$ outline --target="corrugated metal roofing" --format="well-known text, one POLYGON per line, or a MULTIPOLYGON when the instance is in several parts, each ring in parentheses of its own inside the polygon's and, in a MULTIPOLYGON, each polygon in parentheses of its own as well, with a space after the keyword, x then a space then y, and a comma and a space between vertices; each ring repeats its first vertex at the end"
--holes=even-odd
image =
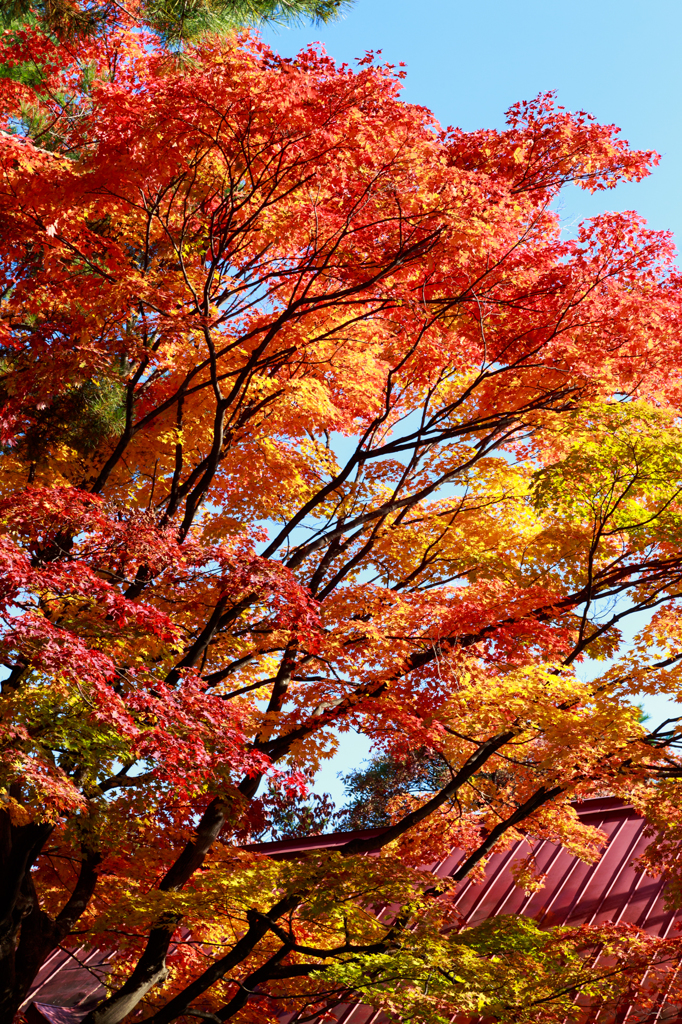
MULTIPOLYGON (((519 842, 503 853, 493 855, 487 864, 484 881, 465 880, 457 887, 454 905, 459 924, 474 925, 490 917, 502 914, 520 914, 533 917, 543 926, 629 922, 660 938, 673 935, 682 921, 682 911, 670 911, 665 908, 663 881, 635 870, 634 864, 651 840, 644 835, 645 822, 632 808, 615 799, 606 798, 587 801, 576 806, 581 822, 601 828, 610 838, 599 861, 591 865, 578 860, 559 845, 545 841, 535 843, 519 842), (511 869, 515 862, 528 856, 532 848, 538 870, 546 875, 544 888, 528 895, 515 884, 511 869)), ((48 963, 43 967, 30 997, 46 1019, 53 1024, 73 1024, 81 1018, 85 998, 89 1004, 95 993, 91 986, 79 1000, 63 999, 65 976, 75 970, 72 959, 70 967, 65 964, 47 979, 48 963), (71 1016, 49 1016, 52 1009, 46 1002, 72 1006, 71 1016)), ((308 850, 338 848, 355 836, 379 835, 382 830, 367 830, 362 833, 340 833, 262 844, 250 847, 272 856, 285 857, 308 850)), ((374 1024, 380 1020, 380 1015, 360 1005, 346 1005, 335 1010, 339 1024, 374 1024)), ((451 851, 430 869, 441 878, 452 874, 462 857, 460 851, 451 851)), ((667 1024, 682 1024, 682 1013, 665 1006, 663 995, 661 1005, 646 1024, 665 1020, 667 1024)), ((628 1021, 627 1008, 618 1023, 628 1021)), ((103 964, 99 964, 94 973, 101 973, 103 964)), ((92 983, 93 973, 88 973, 88 985, 92 983)), ((88 972, 87 965, 83 963, 79 970, 88 972)))
MULTIPOLYGON (((493 855, 487 865, 485 879, 481 884, 465 880, 460 885, 454 904, 467 925, 473 925, 492 916, 503 914, 521 914, 532 917, 544 926, 630 922, 657 936, 667 935, 680 913, 665 910, 663 881, 635 870, 634 864, 651 840, 644 835, 644 821, 629 807, 614 799, 593 800, 577 808, 581 821, 605 831, 609 840, 599 861, 591 865, 578 860, 556 844, 545 841, 532 844, 520 842, 504 853, 493 855), (511 866, 527 856, 533 849, 538 871, 546 875, 544 888, 528 896, 514 884, 511 866)), ((452 874, 461 856, 454 851, 434 869, 439 876, 452 874)))
MULTIPOLYGON (((518 914, 533 917, 542 926, 596 924, 629 922, 658 937, 672 936, 682 923, 682 910, 670 911, 665 906, 663 880, 635 870, 634 865, 652 839, 644 835, 645 821, 630 807, 615 798, 589 800, 576 807, 581 822, 597 827, 607 834, 608 841, 600 859, 593 865, 580 861, 557 844, 545 841, 533 843, 519 842, 503 853, 493 855, 487 864, 484 881, 465 880, 458 885, 453 903, 458 926, 472 926, 496 915, 518 914), (516 885, 511 869, 514 863, 527 857, 533 850, 538 872, 546 875, 544 888, 528 894, 516 885)), ((385 1019, 380 1012, 358 1004, 345 1004, 332 1011, 339 1024, 378 1024, 385 1019)), ((682 1024, 682 1011, 666 1004, 665 993, 661 993, 660 1005, 647 1019, 647 1024, 682 1024)), ((431 869, 440 877, 447 877, 455 871, 463 855, 454 849, 431 869)), ((307 839, 282 844, 278 853, 291 853, 313 847, 307 839)), ((631 1008, 624 1004, 613 1024, 627 1024, 631 1008)), ((330 846, 342 846, 341 835, 334 835, 330 846)), ((296 1017, 291 1016, 286 1024, 294 1024, 296 1017)), ((600 1024, 608 1024, 600 1016, 600 1024)))
POLYGON ((51 1024, 76 1024, 107 994, 103 981, 108 973, 108 953, 98 950, 79 949, 71 951, 57 948, 44 962, 24 1003, 22 1010, 33 1004, 32 1018, 46 1020, 51 1024), (41 1016, 36 1018, 36 1011, 41 1016))

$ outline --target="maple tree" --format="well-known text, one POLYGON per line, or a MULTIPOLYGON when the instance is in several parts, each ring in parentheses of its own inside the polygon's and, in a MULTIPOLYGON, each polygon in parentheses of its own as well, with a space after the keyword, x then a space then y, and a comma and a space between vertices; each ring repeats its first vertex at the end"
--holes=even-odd
MULTIPOLYGON (((532 921, 501 919, 467 931, 447 926, 450 888, 519 836, 549 838, 588 860, 598 856, 602 836, 578 820, 571 801, 608 791, 635 803, 661 832, 648 856, 677 888, 681 796, 677 721, 651 727, 637 707, 641 692, 679 693, 682 652, 682 458, 679 429, 682 306, 671 238, 629 213, 603 213, 566 238, 551 204, 566 184, 599 191, 647 175, 656 154, 631 151, 615 129, 557 106, 550 95, 511 108, 504 132, 442 130, 427 110, 400 101, 400 73, 364 57, 353 70, 313 48, 285 61, 253 37, 204 38, 178 59, 159 35, 141 30, 132 14, 66 41, 36 20, 3 36, 1 395, 2 743, 0 1007, 12 1019, 46 955, 60 943, 113 949, 111 992, 85 1021, 266 1020, 300 1009, 306 1020, 354 993, 397 1019, 440 1021, 460 1011, 519 1021, 580 1019, 586 1000, 601 1001, 604 1018, 633 985, 645 1014, 659 978, 682 954, 679 942, 616 926, 540 931, 532 921), (370 738, 385 777, 421 758, 417 778, 386 804, 386 827, 331 851, 277 861, 248 846, 282 808, 296 808, 317 769, 351 728, 370 738), (435 887, 419 868, 452 845, 464 852, 453 878, 435 887), (631 646, 622 642, 622 622, 646 611, 646 623, 631 646)), ((539 885, 530 863, 519 870, 519 885, 539 885)))

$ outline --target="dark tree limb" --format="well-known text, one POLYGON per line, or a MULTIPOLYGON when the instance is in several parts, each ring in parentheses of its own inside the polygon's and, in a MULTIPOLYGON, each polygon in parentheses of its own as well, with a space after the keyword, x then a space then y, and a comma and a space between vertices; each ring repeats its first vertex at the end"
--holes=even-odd
MULTIPOLYGON (((168 1024, 184 1013, 192 1002, 244 960, 253 950, 270 929, 271 924, 283 915, 295 909, 301 898, 297 895, 288 895, 272 907, 267 915, 248 912, 249 927, 245 934, 239 939, 231 951, 213 964, 149 1020, 148 1024, 168 1024)), ((114 1024, 114 1018, 101 1021, 98 1017, 93 1017, 91 1022, 88 1018, 83 1024, 114 1024)), ((123 1019, 118 1016, 117 1021, 123 1019)))

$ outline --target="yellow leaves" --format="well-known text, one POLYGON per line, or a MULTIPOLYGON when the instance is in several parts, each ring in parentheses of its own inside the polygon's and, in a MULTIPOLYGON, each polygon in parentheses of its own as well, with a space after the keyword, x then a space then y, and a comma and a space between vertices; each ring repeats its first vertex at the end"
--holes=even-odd
POLYGON ((682 668, 679 657, 682 652, 682 614, 677 607, 662 607, 653 613, 649 622, 638 631, 631 644, 602 676, 600 682, 611 691, 635 698, 638 694, 653 693, 667 696, 671 700, 680 701, 682 697, 682 668))
POLYGON ((174 428, 159 434, 158 439, 159 444, 170 446, 174 449, 178 445, 183 445, 185 440, 185 433, 181 428, 175 427, 174 428))
MULTIPOLYGON (((614 700, 613 695, 577 678, 572 670, 550 665, 529 665, 494 674, 471 661, 468 673, 459 673, 459 684, 439 712, 438 717, 448 732, 455 736, 484 737, 508 730, 513 734, 503 751, 504 757, 496 764, 506 773, 508 764, 523 764, 532 753, 532 771, 528 776, 528 785, 533 786, 537 770, 544 786, 567 785, 569 793, 594 773, 615 771, 619 762, 641 756, 646 760, 646 749, 635 742, 645 734, 638 709, 627 701, 614 700)), ((446 755, 457 761, 462 757, 459 742, 446 738, 441 742, 446 755)), ((513 777, 519 785, 525 773, 515 767, 513 777)), ((491 792, 500 790, 497 782, 491 792)))
MULTIPOLYGON (((573 856, 586 863, 594 864, 599 861, 608 838, 607 834, 597 827, 582 823, 573 805, 566 797, 554 803, 544 805, 535 812, 522 827, 523 833, 534 840, 546 840, 559 844, 573 856)), ((533 871, 533 858, 530 854, 526 870, 533 871)))
POLYGON ((511 864, 510 869, 515 885, 525 891, 525 895, 529 896, 534 893, 539 891, 544 887, 546 879, 546 873, 539 872, 532 852, 525 858, 517 859, 511 864))
POLYGON ((29 824, 32 819, 31 815, 25 806, 18 802, 15 798, 11 797, 5 789, 0 790, 0 803, 5 811, 9 814, 10 820, 14 826, 19 827, 29 824))
POLYGON ((553 727, 557 721, 557 705, 579 706, 589 694, 589 687, 581 682, 569 671, 562 670, 559 666, 530 664, 493 675, 485 670, 480 671, 474 662, 453 700, 452 706, 462 714, 468 708, 476 728, 489 731, 505 724, 518 723, 519 729, 531 728, 542 732, 553 727))
POLYGON ((587 407, 569 421, 556 424, 556 433, 550 432, 548 440, 556 439, 555 453, 562 457, 537 474, 535 492, 538 508, 565 510, 599 523, 607 536, 627 531, 631 536, 644 529, 655 530, 658 523, 674 524, 679 517, 675 511, 682 478, 682 460, 673 414, 638 402, 622 405, 606 405, 587 407))
MULTIPOLYGON (((387 73, 337 71, 315 52, 281 65, 260 47, 222 49, 214 39, 180 74, 140 49, 126 87, 110 83, 97 99, 97 118, 76 118, 69 131, 98 141, 68 170, 12 176, 12 204, 60 227, 43 251, 36 247, 35 219, 14 212, 5 263, 16 274, 5 303, 18 355, 8 361, 3 419, 9 441, 0 487, 27 508, 37 482, 56 494, 63 480, 105 496, 94 523, 76 500, 69 517, 55 505, 38 530, 25 516, 24 560, 61 577, 29 590, 51 630, 51 661, 39 660, 48 644, 20 636, 7 663, 31 662, 17 694, 3 694, 19 754, 6 771, 53 820, 79 820, 107 852, 88 928, 115 931, 133 952, 158 916, 179 915, 192 937, 174 963, 176 989, 244 934, 248 909, 265 912, 277 893, 298 891, 303 903, 291 926, 311 941, 344 942, 345 915, 355 936, 379 935, 381 923, 368 907, 400 900, 415 919, 384 963, 403 972, 389 996, 399 1018, 450 1019, 429 992, 431 966, 450 965, 466 991, 460 1005, 500 1017, 538 976, 546 942, 531 925, 457 941, 440 936, 410 865, 437 858, 449 844, 474 852, 487 833, 539 791, 561 795, 501 838, 540 835, 593 858, 600 838, 578 827, 567 803, 573 795, 636 786, 657 756, 627 695, 645 677, 652 648, 668 659, 682 649, 682 628, 674 615, 655 620, 627 659, 596 682, 581 681, 572 667, 576 642, 596 630, 591 655, 611 658, 622 640, 616 624, 605 626, 598 596, 653 601, 680 590, 671 566, 682 549, 677 489, 682 475, 678 424, 665 412, 638 402, 610 404, 610 396, 659 383, 639 357, 672 356, 669 278, 659 284, 651 239, 616 256, 625 220, 572 248, 562 242, 543 179, 598 165, 574 156, 563 113, 546 137, 533 127, 440 139, 424 111, 397 103, 387 73), (270 753, 284 770, 310 778, 351 728, 397 759, 423 749, 451 780, 476 752, 492 750, 450 802, 376 858, 313 856, 275 863, 234 850, 246 801, 235 796, 241 780, 268 777, 270 753), (182 893, 161 894, 155 888, 213 796, 224 802, 228 821, 211 856, 182 893), (119 789, 108 776, 137 761, 147 778, 119 789), (66 672, 63 637, 79 640, 66 672), (73 591, 68 586, 81 565, 91 571, 73 591), (538 186, 511 194, 524 175, 538 186)), ((420 787, 386 800, 389 818, 423 803, 420 787)), ((333 968, 350 988, 375 976, 360 962, 333 968)), ((270 934, 238 968, 242 977, 277 945, 270 934)), ((27 576, 18 573, 10 601, 23 602, 27 576)), ((530 861, 517 869, 524 886, 537 886, 530 861)), ((532 117, 554 118, 546 105, 532 117)))
MULTIPOLYGON (((503 458, 482 459, 477 466, 455 478, 456 483, 447 487, 454 494, 415 504, 408 516, 399 516, 399 530, 392 527, 390 518, 375 543, 376 560, 389 579, 400 579, 422 564, 425 578, 433 582, 453 576, 469 579, 494 578, 501 573, 510 578, 527 579, 529 563, 533 560, 532 542, 543 527, 527 500, 529 474, 525 468, 512 466, 503 458)), ((445 445, 426 459, 419 473, 409 480, 410 486, 416 490, 463 464, 471 457, 471 449, 466 446, 445 445)), ((365 474, 352 493, 363 498, 370 509, 386 498, 390 485, 404 473, 404 466, 396 461, 384 460, 380 466, 365 474)))

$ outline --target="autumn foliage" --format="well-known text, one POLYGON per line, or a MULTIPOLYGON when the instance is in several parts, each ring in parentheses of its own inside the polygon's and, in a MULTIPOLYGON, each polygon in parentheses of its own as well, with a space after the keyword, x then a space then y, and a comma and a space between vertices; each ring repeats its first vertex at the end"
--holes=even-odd
MULTIPOLYGON (((647 175, 656 155, 631 151, 614 128, 562 109, 550 95, 511 108, 505 132, 442 130, 428 111, 399 100, 400 74, 367 58, 340 68, 316 48, 284 61, 254 38, 207 38, 178 56, 120 15, 100 32, 62 42, 34 22, 2 36, 1 339, 2 787, 0 946, 3 1020, 12 1020, 45 956, 57 945, 96 944, 115 953, 110 995, 85 1024, 204 1019, 263 1023, 302 1008, 303 1020, 354 993, 398 1020, 443 1021, 459 1011, 514 1021, 583 1020, 590 1000, 611 1021, 623 992, 636 992, 645 1017, 659 978, 682 954, 678 938, 659 940, 625 927, 539 931, 531 920, 503 920, 463 932, 448 917, 449 888, 428 889, 418 868, 454 844, 465 852, 452 882, 481 870, 489 853, 525 835, 561 841, 580 858, 596 857, 603 837, 578 823, 570 801, 605 792, 631 800, 661 830, 650 856, 678 890, 682 797, 677 725, 641 721, 641 692, 679 694, 682 650, 681 284, 669 235, 649 230, 635 213, 606 213, 563 233, 553 202, 567 184, 598 192, 647 175), (297 807, 318 767, 350 728, 369 736, 377 756, 399 767, 420 751, 442 765, 437 789, 396 794, 386 831, 330 852, 281 862, 245 848, 266 833, 273 805, 297 807), (636 611, 641 632, 626 645, 620 629, 636 611)), ((531 864, 518 884, 533 885, 531 864)))

